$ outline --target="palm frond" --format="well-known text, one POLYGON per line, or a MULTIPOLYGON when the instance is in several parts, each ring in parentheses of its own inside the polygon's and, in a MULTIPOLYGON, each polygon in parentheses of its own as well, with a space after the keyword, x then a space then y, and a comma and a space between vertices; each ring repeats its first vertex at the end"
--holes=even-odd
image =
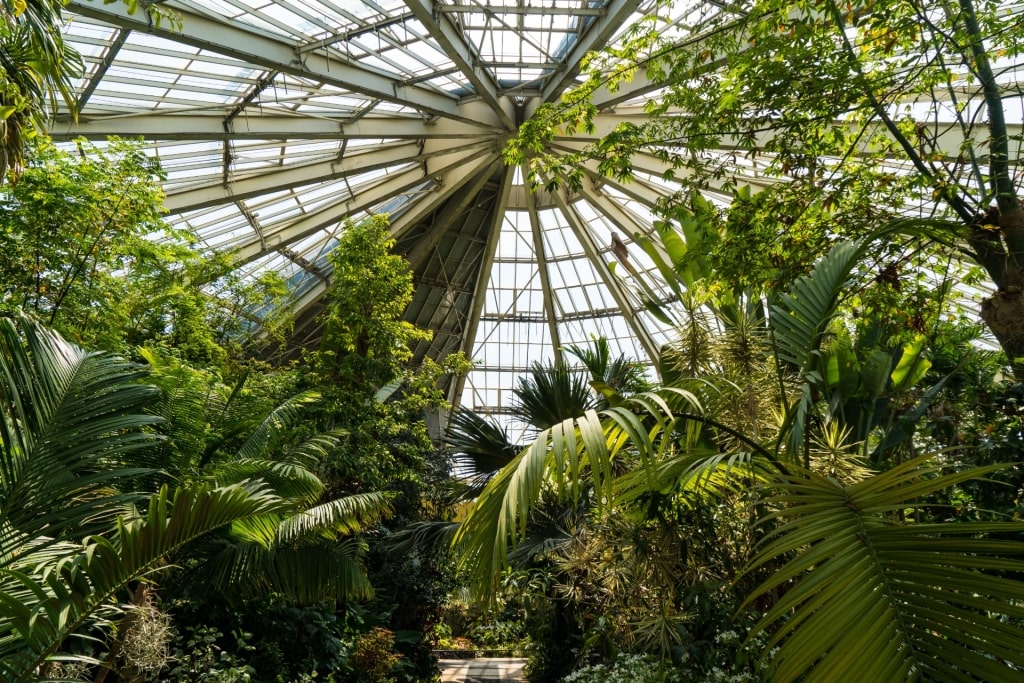
POLYGON ((0 570, 0 673, 5 681, 32 681, 38 667, 98 611, 109 606, 111 598, 131 582, 159 567, 166 557, 190 542, 216 529, 248 516, 287 511, 291 506, 262 489, 251 486, 237 486, 213 489, 202 486, 176 490, 172 500, 166 487, 149 499, 145 517, 119 523, 112 539, 96 536, 90 537, 79 547, 53 561, 34 562, 32 557, 22 557, 15 568, 0 570))
POLYGON ((624 474, 615 481, 615 503, 617 507, 629 506, 653 493, 684 493, 688 496, 680 504, 697 505, 752 485, 759 485, 769 481, 775 470, 768 461, 748 452, 738 451, 723 453, 708 451, 683 449, 668 453, 658 461, 650 473, 638 468, 624 474))
POLYGON ((371 598, 374 592, 361 560, 366 547, 358 540, 350 539, 343 542, 326 541, 294 547, 284 546, 267 552, 254 546, 244 549, 231 582, 232 590, 243 597, 261 595, 272 592, 284 594, 300 604, 312 604, 326 600, 354 600, 371 598))
POLYGON ((192 476, 197 465, 196 456, 203 453, 206 448, 208 422, 207 417, 209 405, 216 392, 211 377, 188 366, 179 360, 152 348, 140 348, 139 353, 149 365, 151 371, 148 380, 160 389, 160 398, 149 407, 149 412, 164 419, 158 431, 166 438, 160 449, 161 467, 171 480, 184 480, 192 476))
POLYGON ((921 678, 944 681, 1014 680, 1024 671, 1024 631, 1019 624, 1024 617, 1024 583, 1018 579, 1024 569, 1024 543, 1002 539, 1024 531, 1021 522, 912 524, 899 522, 899 516, 919 498, 992 471, 999 466, 948 473, 930 456, 922 456, 849 486, 807 470, 779 480, 779 492, 765 501, 776 509, 764 520, 782 523, 766 537, 748 572, 769 563, 785 562, 747 598, 747 604, 772 591, 784 591, 754 631, 775 630, 765 650, 773 681, 903 681, 921 678))
POLYGON ((357 532, 384 519, 392 513, 389 494, 384 492, 368 492, 344 497, 305 509, 282 520, 278 534, 279 542, 286 543, 296 540, 307 534, 325 530, 339 534, 349 534, 357 532))
POLYGON ((646 378, 642 365, 622 354, 612 360, 608 341, 603 337, 594 337, 589 346, 572 345, 565 347, 565 351, 579 359, 590 373, 592 386, 611 392, 623 395, 628 395, 651 389, 650 381, 646 378))
POLYGON ((449 423, 449 430, 446 436, 446 442, 454 454, 455 466, 459 473, 484 474, 488 475, 506 465, 520 452, 521 448, 510 441, 506 430, 495 422, 469 410, 459 409, 452 414, 449 423))
POLYGON ((354 534, 380 521, 392 513, 388 493, 371 492, 349 496, 287 514, 252 516, 235 522, 231 527, 231 539, 244 544, 253 544, 269 550, 302 543, 312 538, 334 539, 341 535, 354 534))
POLYGON ((562 363, 548 363, 534 362, 527 376, 520 378, 519 386, 513 390, 518 402, 513 408, 514 414, 535 427, 545 429, 561 422, 566 419, 579 417, 594 406, 595 400, 585 376, 562 363))
POLYGON ((402 554, 412 553, 416 550, 421 550, 429 554, 441 551, 450 547, 459 526, 459 522, 452 522, 428 520, 411 524, 391 535, 387 540, 388 549, 392 552, 402 554))
POLYGON ((290 398, 275 408, 252 432, 237 452, 237 457, 242 459, 263 457, 266 453, 267 449, 277 442, 283 431, 294 425, 304 407, 319 400, 320 394, 314 391, 306 391, 290 398))
POLYGON ((460 526, 452 542, 454 548, 460 550, 460 564, 469 571, 474 589, 484 596, 492 596, 497 587, 497 578, 507 564, 508 548, 523 537, 530 509, 537 501, 553 456, 548 445, 554 434, 561 453, 571 452, 573 458, 578 458, 578 447, 574 437, 576 433, 576 419, 570 418, 563 423, 542 431, 531 445, 524 450, 486 485, 469 514, 460 526))
POLYGON ((812 404, 810 385, 822 383, 818 361, 823 340, 835 315, 841 294, 869 243, 866 239, 838 243, 818 261, 810 273, 797 279, 771 307, 771 323, 778 357, 793 368, 805 384, 796 405, 788 411, 787 420, 789 427, 789 447, 792 453, 798 452, 804 439, 805 425, 812 404))
POLYGON ((343 430, 338 429, 311 436, 300 443, 288 448, 281 461, 314 469, 321 464, 329 454, 341 441, 342 437, 347 433, 343 430))
POLYGON ((234 461, 230 461, 217 466, 209 478, 220 486, 254 480, 262 480, 279 496, 290 499, 312 501, 318 498, 323 492, 325 485, 318 476, 303 465, 287 462, 259 459, 245 459, 234 461))
POLYGON ((0 521, 4 527, 31 536, 41 534, 57 537, 63 529, 75 528, 79 536, 98 530, 111 521, 104 511, 135 498, 136 494, 118 492, 117 486, 154 470, 146 466, 160 437, 140 431, 159 422, 159 418, 143 414, 144 408, 158 396, 156 390, 137 381, 146 374, 143 368, 106 354, 86 352, 23 316, 0 316, 0 521))
MULTIPOLYGON (((491 595, 501 570, 507 566, 509 547, 517 545, 526 535, 530 515, 544 487, 550 487, 559 498, 574 506, 587 494, 591 503, 601 509, 611 504, 615 493, 612 463, 623 450, 635 448, 641 451, 645 469, 651 467, 662 440, 673 436, 666 424, 674 419, 666 399, 655 392, 627 398, 622 405, 599 413, 589 409, 581 418, 569 418, 542 431, 533 442, 487 484, 455 536, 453 546, 459 548, 460 563, 470 571, 475 590, 486 596, 491 595), (647 425, 642 415, 648 415, 653 426, 647 425)), ((676 391, 669 394, 681 400, 688 392, 676 391)))

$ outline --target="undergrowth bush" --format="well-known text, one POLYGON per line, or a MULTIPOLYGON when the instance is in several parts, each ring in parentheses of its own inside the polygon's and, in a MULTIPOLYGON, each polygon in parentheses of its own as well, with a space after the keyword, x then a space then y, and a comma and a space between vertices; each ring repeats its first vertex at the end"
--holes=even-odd
POLYGON ((684 683, 679 672, 669 670, 663 671, 658 659, 652 655, 628 654, 621 654, 609 665, 600 664, 588 666, 577 670, 561 679, 561 683, 684 683))

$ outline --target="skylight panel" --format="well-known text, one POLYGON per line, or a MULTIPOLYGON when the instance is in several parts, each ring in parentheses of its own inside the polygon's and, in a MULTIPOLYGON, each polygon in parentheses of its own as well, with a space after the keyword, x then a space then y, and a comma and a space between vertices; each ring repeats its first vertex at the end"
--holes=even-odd
POLYGON ((127 94, 123 95, 116 92, 117 91, 108 93, 101 90, 96 90, 90 100, 90 109, 106 107, 115 112, 123 111, 127 109, 144 109, 157 108, 161 104, 150 97, 145 98, 137 97, 127 94))
POLYGON ((610 354, 613 358, 623 355, 634 361, 646 362, 647 354, 639 343, 628 322, 620 315, 613 315, 605 317, 582 318, 559 324, 559 334, 565 345, 587 346, 594 337, 603 337, 608 341, 610 354))
MULTIPOLYGON (((670 186, 642 177, 635 188, 602 185, 594 207, 576 200, 572 209, 581 216, 569 223, 550 194, 523 189, 520 169, 511 169, 513 187, 506 198, 495 193, 510 182, 496 164, 482 177, 488 158, 495 159, 517 98, 533 98, 546 83, 561 79, 565 58, 598 21, 606 0, 436 0, 433 13, 463 34, 446 36, 468 48, 473 65, 489 72, 476 87, 498 86, 495 93, 477 92, 447 53, 402 0, 175 0, 173 5, 224 24, 225 52, 245 52, 245 35, 272 34, 279 44, 296 46, 277 63, 250 64, 217 53, 215 45, 193 48, 187 22, 180 34, 122 33, 95 20, 73 21, 68 35, 85 49, 89 72, 80 89, 105 66, 110 45, 121 35, 128 39, 89 97, 85 110, 93 134, 146 131, 166 168, 171 206, 211 206, 172 217, 177 226, 193 226, 207 248, 240 247, 247 262, 238 272, 249 278, 271 269, 282 274, 305 306, 323 291, 327 257, 347 216, 359 220, 374 212, 391 213, 410 247, 429 221, 450 207, 454 227, 418 258, 425 264, 446 263, 442 274, 424 269, 420 306, 409 314, 437 329, 441 341, 423 346, 428 355, 463 346, 482 363, 467 381, 467 395, 481 406, 507 415, 516 379, 533 360, 554 359, 554 345, 587 343, 589 334, 600 333, 641 356, 631 325, 637 312, 615 313, 626 294, 612 296, 604 263, 589 264, 590 256, 609 263, 610 232, 622 232, 639 271, 650 277, 652 265, 627 236, 633 232, 600 217, 602 200, 621 208, 616 220, 634 220, 649 231, 651 197, 670 186), (476 290, 484 291, 477 338, 465 341, 458 336, 476 290), (392 150, 409 156, 385 168, 359 172, 359 154, 370 150, 369 158, 391 158, 392 150), (415 156, 450 147, 463 148, 424 162, 415 156), (299 63, 317 64, 317 75, 295 76, 299 63), (204 143, 166 141, 166 137, 189 137, 209 133, 204 143), (449 292, 430 283, 462 278, 449 292), (451 140, 493 142, 487 149, 451 140), (493 259, 493 271, 479 274, 475 269, 493 259), (334 177, 336 161, 344 167, 345 178, 334 177), (480 187, 478 199, 465 197, 470 187, 480 187), (528 210, 536 211, 539 242, 528 210), (490 213, 498 204, 506 210, 502 217, 490 213), (544 286, 549 282, 556 290, 545 299, 544 286), (456 168, 462 157, 474 170, 456 168), (345 83, 374 94, 356 94, 345 83), (621 194, 640 188, 638 199, 621 194)), ((707 3, 684 0, 664 10, 681 15, 707 3)), ((62 123, 61 135, 77 127, 62 123)))
POLYGON ((496 259, 511 259, 534 260, 534 254, 529 217, 526 212, 518 211, 511 211, 506 213, 502 226, 502 230, 498 240, 496 259))
MULTIPOLYGON (((305 238, 296 242, 294 246, 294 251, 311 262, 319 268, 325 268, 329 271, 330 265, 326 257, 332 247, 337 241, 338 226, 329 229, 319 230, 305 238)), ((339 222, 338 227, 343 223, 339 222)))
POLYGON ((331 29, 331 25, 323 20, 322 13, 311 11, 303 2, 294 2, 287 0, 277 0, 260 9, 261 14, 271 18, 284 25, 292 27, 304 36, 314 36, 331 29))
POLYGON ((65 18, 63 26, 63 32, 66 39, 76 42, 95 44, 107 43, 118 33, 119 29, 84 17, 76 16, 65 18))
POLYGON ((609 294, 592 264, 584 258, 558 261, 557 267, 549 268, 550 286, 560 309, 568 314, 579 314, 591 311, 607 309, 615 306, 614 300, 609 294))
POLYGON ((237 21, 272 34, 289 38, 295 38, 303 35, 303 27, 315 30, 315 27, 303 18, 298 16, 270 0, 263 2, 252 2, 248 0, 228 0, 216 3, 226 15, 237 21))
POLYGON ((189 225, 195 229, 207 228, 231 220, 236 219, 239 215, 237 206, 233 204, 229 204, 218 207, 187 212, 178 216, 178 220, 189 225))
POLYGON ((74 47, 79 53, 87 67, 87 73, 94 73, 96 66, 109 48, 109 46, 101 42, 94 43, 82 42, 75 42, 74 47))

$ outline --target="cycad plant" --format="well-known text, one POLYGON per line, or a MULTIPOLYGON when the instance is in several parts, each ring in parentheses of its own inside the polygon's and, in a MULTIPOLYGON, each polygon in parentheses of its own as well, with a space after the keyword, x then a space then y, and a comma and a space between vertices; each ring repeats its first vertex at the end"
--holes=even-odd
POLYGON ((109 355, 85 352, 25 317, 5 316, 0 321, 0 528, 0 670, 7 681, 36 680, 41 665, 90 624, 108 622, 120 612, 116 595, 130 583, 160 567, 167 555, 209 532, 250 516, 285 512, 293 507, 257 481, 220 487, 202 485, 147 494, 136 485, 154 470, 153 452, 160 438, 149 430, 158 420, 142 411, 157 396, 154 388, 140 383, 142 369, 109 355))
POLYGON ((153 370, 149 378, 161 391, 151 410, 164 418, 159 428, 168 436, 160 450, 163 477, 175 482, 198 482, 222 486, 258 480, 292 507, 289 513, 259 516, 239 521, 185 549, 177 561, 191 569, 182 576, 195 594, 210 593, 237 599, 275 591, 301 603, 370 597, 372 590, 361 563, 363 544, 352 535, 390 514, 388 493, 370 492, 330 499, 318 472, 331 449, 337 446, 341 433, 297 434, 306 410, 320 398, 315 392, 301 392, 278 403, 249 395, 245 389, 246 374, 232 387, 224 386, 206 374, 149 348, 141 351, 153 370))

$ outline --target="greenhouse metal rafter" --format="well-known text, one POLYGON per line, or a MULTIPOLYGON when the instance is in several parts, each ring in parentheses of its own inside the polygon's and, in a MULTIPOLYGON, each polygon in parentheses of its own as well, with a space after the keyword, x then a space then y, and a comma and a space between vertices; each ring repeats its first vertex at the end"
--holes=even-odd
MULTIPOLYGON (((678 2, 659 6, 652 0, 228 0, 170 0, 160 5, 180 17, 180 26, 156 25, 142 11, 130 15, 124 3, 72 0, 66 37, 83 55, 87 69, 77 87, 78 118, 61 111, 51 129, 56 140, 141 136, 167 172, 166 199, 171 224, 192 230, 206 249, 232 252, 243 272, 279 271, 292 289, 297 330, 285 355, 318 342, 318 315, 331 280, 327 256, 347 222, 386 212, 397 247, 412 263, 416 288, 406 319, 434 332, 434 340, 416 345, 414 361, 462 350, 477 363, 470 376, 448 383, 448 397, 489 413, 507 412, 517 378, 534 360, 554 360, 564 345, 585 344, 593 334, 608 338, 614 352, 652 362, 672 330, 645 310, 631 288, 632 273, 609 267, 613 232, 632 248, 634 237, 652 234, 659 200, 677 190, 687 173, 653 150, 632 157, 632 178, 607 177, 594 159, 581 159, 582 186, 552 193, 523 183, 528 170, 504 165, 503 151, 520 124, 579 81, 580 62, 588 52, 616 42, 633 20, 658 9, 686 46, 706 40, 708 22, 731 23, 738 10, 727 3, 678 2)), ((546 146, 552 154, 576 154, 619 126, 643 123, 661 86, 640 69, 627 83, 601 83, 592 97, 597 109, 593 132, 560 132, 546 146)), ((737 186, 768 187, 785 179, 768 171, 773 155, 765 140, 732 138, 724 130, 714 151, 730 171, 703 183, 706 196, 724 206, 737 186)), ((930 128, 933 146, 954 161, 973 130, 951 123, 930 128)), ((653 285, 664 282, 643 249, 629 248, 630 265, 653 285)), ((953 84, 946 98, 966 97, 967 84, 953 84)), ((700 67, 703 74, 722 66, 720 57, 700 67)), ((673 140, 664 147, 686 149, 687 140, 673 140)), ((1020 120, 1009 122, 1012 136, 1021 135, 1020 120)), ((667 108, 664 121, 685 113, 667 108)), ((894 174, 907 170, 893 161, 894 174)))

